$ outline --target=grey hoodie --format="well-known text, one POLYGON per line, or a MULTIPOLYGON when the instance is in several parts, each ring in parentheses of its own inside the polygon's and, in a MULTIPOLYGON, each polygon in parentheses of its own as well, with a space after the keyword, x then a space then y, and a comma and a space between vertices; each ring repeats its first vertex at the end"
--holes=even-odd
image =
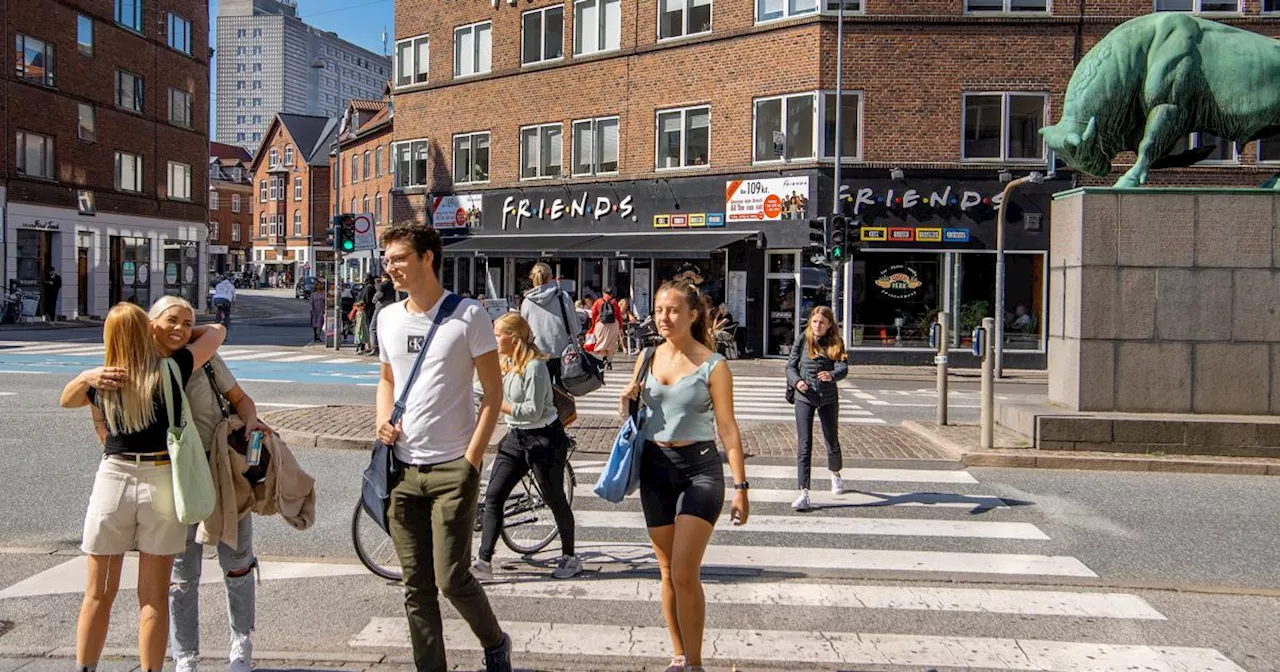
POLYGON ((558 283, 552 282, 529 289, 525 293, 525 299, 521 306, 521 314, 530 326, 538 349, 553 359, 559 359, 562 353, 573 341, 570 334, 576 335, 580 332, 581 326, 570 297, 558 288, 558 283), (563 314, 567 314, 569 325, 567 331, 563 314), (562 315, 561 306, 565 309, 562 315))

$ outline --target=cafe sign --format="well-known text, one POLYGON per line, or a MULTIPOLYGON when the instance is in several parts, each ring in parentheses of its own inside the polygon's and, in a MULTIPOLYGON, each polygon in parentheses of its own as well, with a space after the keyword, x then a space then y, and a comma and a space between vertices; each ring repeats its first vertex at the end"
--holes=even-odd
POLYGON ((915 296, 923 284, 916 271, 908 266, 899 264, 890 266, 884 269, 874 283, 886 297, 897 299, 906 299, 915 296))

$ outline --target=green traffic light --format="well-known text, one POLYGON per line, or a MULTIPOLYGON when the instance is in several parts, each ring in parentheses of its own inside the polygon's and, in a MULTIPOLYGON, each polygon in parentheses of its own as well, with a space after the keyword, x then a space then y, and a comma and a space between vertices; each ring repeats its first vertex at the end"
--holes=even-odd
POLYGON ((347 252, 352 251, 354 247, 353 241, 347 240, 342 242, 342 249, 347 252))

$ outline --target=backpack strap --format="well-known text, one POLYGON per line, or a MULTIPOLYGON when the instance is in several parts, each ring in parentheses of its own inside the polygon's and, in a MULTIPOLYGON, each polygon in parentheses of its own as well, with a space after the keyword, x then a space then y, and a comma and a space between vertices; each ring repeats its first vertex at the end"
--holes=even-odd
POLYGON ((212 360, 204 364, 203 370, 215 396, 224 420, 229 418, 231 414, 228 409, 228 405, 224 395, 219 389, 216 383, 216 374, 212 365, 212 360))

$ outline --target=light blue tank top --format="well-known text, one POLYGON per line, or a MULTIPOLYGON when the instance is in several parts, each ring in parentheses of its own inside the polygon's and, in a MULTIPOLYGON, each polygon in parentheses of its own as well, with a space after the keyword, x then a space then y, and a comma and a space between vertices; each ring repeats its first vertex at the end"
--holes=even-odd
POLYGON ((657 442, 715 441, 716 436, 709 382, 710 372, 724 357, 714 352, 705 362, 692 372, 669 385, 663 385, 651 374, 647 378, 642 392, 643 402, 650 412, 642 430, 646 440, 657 442))

